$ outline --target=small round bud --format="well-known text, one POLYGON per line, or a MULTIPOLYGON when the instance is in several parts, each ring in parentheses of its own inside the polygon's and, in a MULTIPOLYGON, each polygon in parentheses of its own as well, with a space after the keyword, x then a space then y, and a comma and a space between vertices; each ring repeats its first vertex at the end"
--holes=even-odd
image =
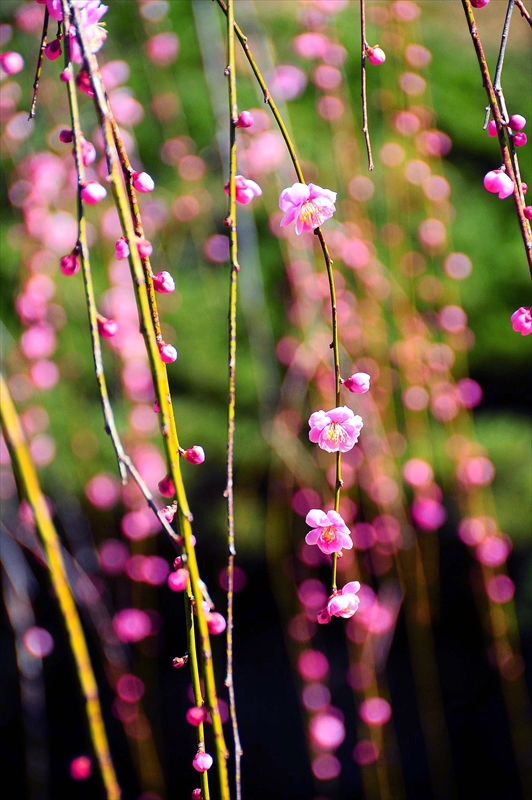
POLYGON ((385 62, 386 58, 385 52, 377 44, 376 46, 367 48, 366 52, 368 60, 372 65, 379 65, 385 62))
POLYGON ((6 75, 14 75, 21 71, 24 67, 24 58, 17 52, 9 51, 4 53, 0 54, 0 67, 6 75))
POLYGON ((192 791, 191 798, 191 800, 203 800, 203 797, 202 792, 200 788, 197 788, 192 791))
POLYGON ((81 197, 84 202, 89 205, 94 205, 98 203, 107 196, 107 191, 101 184, 96 181, 90 181, 81 189, 81 197))
POLYGON ((471 0, 471 4, 474 8, 478 8, 478 9, 482 8, 487 5, 490 1, 491 0, 471 0))
POLYGON ((95 161, 96 157, 96 149, 92 143, 82 138, 80 143, 81 147, 82 159, 84 166, 88 166, 95 161))
POLYGON ((367 392, 370 387, 370 376, 366 373, 361 372, 354 374, 344 381, 344 386, 353 393, 361 394, 367 392))
POLYGON ((146 258, 150 257, 153 251, 153 247, 149 241, 145 239, 137 239, 137 247, 140 258, 146 258))
POLYGON ((188 654, 184 654, 186 655, 182 657, 174 657, 172 661, 172 666, 177 669, 179 669, 185 666, 185 665, 188 661, 188 654))
POLYGON ((103 338, 112 338, 116 333, 118 329, 118 325, 116 321, 112 319, 108 319, 103 317, 99 317, 97 321, 98 330, 100 334, 103 338))
POLYGON ((204 772, 210 769, 213 763, 213 759, 211 755, 203 752, 198 752, 194 758, 192 763, 194 768, 199 772, 204 772))
POLYGON ((511 116, 509 120, 508 125, 512 130, 516 131, 520 131, 525 127, 526 123, 526 118, 521 115, 517 114, 511 116))
POLYGON ((239 116, 235 126, 238 128, 248 128, 252 126, 254 122, 254 118, 250 111, 242 111, 239 116))
POLYGON ((185 451, 184 455, 186 459, 189 463, 197 465, 202 464, 205 460, 205 452, 201 446, 193 446, 185 451))
MULTIPOLYGON (((177 509, 177 504, 173 502, 173 504, 165 506, 160 512, 167 522, 170 523, 172 522, 175 516, 177 509)), ((174 564, 174 568, 178 569, 177 568, 174 564)))
POLYGON ((511 321, 513 330, 520 333, 524 336, 532 333, 532 309, 529 307, 521 307, 511 315, 511 321))
POLYGON ((60 259, 60 270, 64 275, 69 276, 76 274, 79 270, 81 265, 78 257, 77 252, 73 251, 73 252, 65 256, 60 259))
POLYGON ((168 575, 167 582, 168 586, 172 591, 177 592, 183 591, 186 589, 189 577, 188 570, 184 568, 180 568, 173 572, 168 575))
POLYGON ((495 137, 498 135, 497 126, 495 120, 490 120, 487 126, 487 132, 490 137, 495 137))
POLYGON ((326 624, 330 621, 331 617, 327 607, 318 612, 317 619, 318 623, 321 624, 326 624))
POLYGON ((174 561, 173 568, 174 566, 174 570, 177 570, 183 567, 183 560, 181 556, 177 556, 174 561))
POLYGON ((152 177, 148 173, 144 172, 134 172, 132 176, 133 184, 134 188, 139 192, 144 193, 148 193, 153 191, 155 187, 155 184, 152 177))
POLYGON ((176 361, 178 357, 178 353, 175 347, 169 344, 163 342, 159 344, 159 351, 161 359, 164 363, 172 363, 176 361))
POLYGON ((223 632, 226 628, 226 621, 222 614, 216 612, 212 612, 207 615, 207 624, 210 635, 217 635, 223 632))
POLYGON ((523 195, 527 193, 528 187, 528 185, 523 181, 522 180, 521 186, 523 194, 523 195))
POLYGON ((527 141, 527 135, 523 132, 518 132, 514 134, 513 139, 514 144, 516 147, 520 147, 526 145, 527 141))
POLYGON ((170 273, 166 271, 162 271, 153 275, 153 281, 154 287, 156 292, 161 293, 172 293, 175 289, 175 283, 173 278, 170 273))
POLYGON ((51 61, 55 60, 61 56, 62 52, 60 40, 56 38, 47 44, 45 48, 45 56, 51 61))
POLYGON ((187 722, 192 725, 197 727, 204 722, 207 714, 205 707, 192 707, 187 710, 186 716, 187 722))
POLYGON ((532 206, 527 206, 523 208, 523 213, 526 219, 531 220, 532 220, 532 206))
POLYGON ((115 258, 118 260, 122 260, 128 258, 130 252, 128 243, 125 237, 120 237, 115 244, 115 258))
POLYGON ((169 498, 174 496, 175 492, 175 486, 172 478, 170 475, 166 475, 158 484, 158 488, 161 495, 169 498))
POLYGON ((153 409, 155 413, 160 413, 161 409, 158 401, 156 399, 153 404, 153 409))
POLYGON ((85 93, 90 97, 94 97, 95 95, 91 82, 89 74, 84 70, 80 70, 76 78, 76 84, 79 90, 85 93))
POLYGON ((71 68, 70 67, 65 69, 60 73, 60 80, 63 82, 67 83, 71 80, 73 76, 71 68))
POLYGON ((74 137, 73 131, 69 129, 62 129, 59 134, 59 138, 62 143, 70 143, 73 141, 74 137))

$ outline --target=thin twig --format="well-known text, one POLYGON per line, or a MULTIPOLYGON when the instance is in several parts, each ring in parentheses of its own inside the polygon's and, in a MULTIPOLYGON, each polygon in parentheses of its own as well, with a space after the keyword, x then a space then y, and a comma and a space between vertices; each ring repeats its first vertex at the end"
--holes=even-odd
POLYGON ((47 42, 47 35, 49 20, 49 12, 47 6, 45 8, 44 18, 39 52, 36 69, 33 86, 33 92, 31 105, 28 120, 34 118, 36 109, 38 89, 41 75, 45 49, 47 42))
MULTIPOLYGON (((493 84, 494 91, 499 101, 501 112, 505 122, 508 122, 508 116, 504 96, 502 92, 501 82, 501 78, 507 42, 513 9, 515 4, 515 0, 508 0, 508 5, 503 28, 493 84)), ((489 104, 486 108, 484 126, 484 130, 487 126, 491 111, 489 104)))
POLYGON ((180 467, 180 448, 176 425, 171 403, 167 371, 161 359, 152 318, 144 270, 137 248, 134 224, 126 193, 122 182, 107 98, 99 73, 97 61, 87 45, 82 27, 79 23, 79 14, 73 0, 67 0, 76 25, 85 68, 89 75, 94 95, 94 100, 102 131, 109 174, 108 179, 112 187, 122 228, 130 250, 129 260, 141 323, 141 332, 144 338, 157 397, 161 412, 161 430, 169 468, 175 487, 178 506, 176 517, 180 534, 183 538, 198 624, 201 652, 203 657, 206 693, 211 717, 215 742, 221 800, 230 800, 229 786, 226 760, 228 756, 218 704, 208 627, 202 603, 203 595, 196 556, 192 538, 191 516, 180 467))
POLYGON ((512 180, 514 184, 513 196, 526 255, 530 271, 532 276, 532 233, 529 222, 524 215, 524 197, 519 174, 515 173, 510 152, 505 136, 505 125, 490 76, 489 70, 477 28, 470 0, 461 0, 482 75, 483 84, 487 94, 492 116, 496 123, 502 159, 506 173, 512 180))
POLYGON ((532 18, 530 14, 525 7, 522 0, 515 0, 515 4, 519 10, 523 18, 525 18, 529 25, 532 27, 532 18))
MULTIPOLYGON (((105 423, 105 431, 110 436, 115 452, 122 481, 126 484, 128 471, 132 477, 152 510, 158 518, 166 532, 173 540, 178 540, 177 535, 165 517, 157 507, 152 494, 142 477, 125 451, 116 427, 113 411, 110 403, 103 364, 101 344, 97 321, 97 310, 90 263, 90 256, 87 242, 84 209, 80 193, 84 182, 85 174, 81 148, 81 130, 77 98, 73 74, 67 83, 70 110, 74 143, 74 153, 78 183, 78 242, 89 321, 89 326, 96 379, 105 423)), ((67 2, 63 0, 65 35, 64 39, 65 53, 65 69, 71 68, 69 45, 69 33, 70 23, 67 2)))
POLYGON ((2 399, 0 410, 1 427, 12 461, 20 495, 27 499, 33 511, 36 525, 45 553, 51 579, 68 634, 85 703, 91 739, 101 772, 108 800, 119 800, 121 793, 112 761, 102 715, 97 686, 81 622, 67 576, 59 539, 37 476, 15 407, 6 382, 0 372, 0 392, 2 399))
POLYGON ((227 28, 228 58, 227 72, 228 82, 230 151, 229 156, 229 214, 226 222, 229 228, 230 254, 229 328, 228 335, 229 350, 228 357, 228 412, 226 474, 227 480, 225 493, 227 508, 228 561, 227 566, 227 621, 226 644, 226 675, 225 684, 228 689, 230 711, 235 751, 235 780, 237 800, 241 800, 241 761, 242 751, 237 721, 233 667, 234 588, 234 559, 236 554, 234 516, 234 446, 236 387, 237 281, 240 268, 238 261, 237 214, 236 193, 237 154, 236 143, 236 125, 238 117, 234 31, 234 0, 228 0, 227 28))
POLYGON ((361 98, 362 102, 363 132, 365 140, 368 160, 368 170, 371 171, 374 169, 368 123, 367 97, 366 76, 366 62, 367 52, 366 27, 365 0, 360 0, 361 37, 361 98))

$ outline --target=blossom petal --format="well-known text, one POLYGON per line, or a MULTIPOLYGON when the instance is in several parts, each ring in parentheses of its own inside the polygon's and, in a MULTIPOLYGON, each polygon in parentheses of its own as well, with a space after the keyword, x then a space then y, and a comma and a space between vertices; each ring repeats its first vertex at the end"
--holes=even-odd
POLYGON ((352 581, 344 585, 342 590, 342 594, 357 594, 361 587, 360 583, 357 581, 352 581))
POLYGON ((282 211, 287 212, 294 206, 300 207, 309 197, 309 188, 306 184, 298 183, 294 183, 291 187, 284 190, 282 192, 279 199, 279 206, 282 211))
POLYGON ((310 199, 317 200, 323 198, 332 204, 336 203, 337 193, 314 184, 308 184, 309 194, 310 199))
POLYGON ((310 545, 314 545, 317 544, 321 531, 322 530, 318 528, 312 530, 307 534, 305 538, 305 542, 310 545))
POLYGON ((329 519, 326 513, 319 509, 312 509, 307 513, 306 520, 306 524, 312 527, 321 528, 326 527, 330 524, 329 519))

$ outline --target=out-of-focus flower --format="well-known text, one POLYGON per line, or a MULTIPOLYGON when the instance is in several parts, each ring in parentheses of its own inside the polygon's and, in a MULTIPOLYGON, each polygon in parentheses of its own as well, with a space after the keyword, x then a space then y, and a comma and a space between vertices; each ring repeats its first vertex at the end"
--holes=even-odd
POLYGON ((24 67, 24 58, 18 53, 13 51, 10 51, 0 54, 0 67, 6 75, 14 75, 21 71, 24 67))
MULTIPOLYGON (((255 181, 245 178, 238 174, 235 178, 235 196, 236 202, 245 205, 249 204, 256 196, 262 196, 262 189, 255 181)), ((224 191, 228 196, 230 193, 229 181, 224 185, 224 191)))
POLYGON ((348 550, 352 548, 353 544, 349 530, 340 514, 332 510, 327 512, 317 509, 313 509, 306 515, 306 523, 313 529, 306 535, 305 540, 307 544, 312 545, 316 544, 321 551, 327 555, 335 552, 339 552, 344 548, 348 550))
MULTIPOLYGON (((84 37, 90 53, 95 54, 101 49, 107 37, 107 30, 98 23, 108 10, 108 6, 100 4, 99 0, 82 0, 82 2, 78 3, 80 22, 84 37)), ((82 63, 82 53, 77 38, 77 33, 76 26, 71 26, 70 31, 70 51, 72 60, 78 63, 82 63)))
POLYGON ((511 321, 513 330, 520 333, 524 336, 532 333, 532 308, 528 307, 521 307, 512 314, 511 321))
POLYGON ((352 449, 356 443, 363 425, 361 417, 354 414, 352 410, 345 406, 333 409, 327 412, 321 410, 313 413, 309 419, 310 432, 309 437, 310 441, 318 444, 320 448, 329 452, 346 452, 352 449))
POLYGON ((118 325, 115 320, 101 317, 97 319, 98 330, 101 336, 105 338, 112 338, 116 333, 118 329, 118 325))
POLYGON ((280 223, 282 228, 294 222, 296 232, 299 236, 303 231, 310 232, 321 226, 324 221, 332 217, 335 211, 336 193, 332 191, 313 184, 296 183, 281 192, 279 203, 280 209, 284 212, 284 216, 280 223))

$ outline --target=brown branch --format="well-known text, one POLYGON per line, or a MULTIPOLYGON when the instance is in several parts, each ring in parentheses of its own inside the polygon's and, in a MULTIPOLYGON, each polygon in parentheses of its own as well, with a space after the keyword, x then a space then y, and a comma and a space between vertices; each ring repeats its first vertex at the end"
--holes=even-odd
POLYGON ((366 27, 365 0, 360 0, 361 36, 361 89, 362 111, 363 125, 362 130, 364 135, 366 146, 368 161, 368 170, 372 171, 374 167, 368 123, 367 96, 366 75, 366 58, 367 54, 366 27))

